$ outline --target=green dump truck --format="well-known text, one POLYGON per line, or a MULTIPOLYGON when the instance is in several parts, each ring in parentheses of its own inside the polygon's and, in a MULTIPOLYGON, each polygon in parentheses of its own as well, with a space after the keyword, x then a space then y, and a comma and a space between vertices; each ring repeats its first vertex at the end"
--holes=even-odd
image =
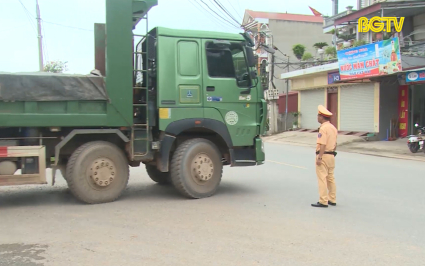
POLYGON ((102 203, 117 200, 126 187, 129 179, 129 167, 136 167, 143 163, 152 180, 162 184, 173 184, 182 195, 191 198, 201 198, 213 195, 221 181, 223 166, 253 166, 263 164, 265 160, 264 146, 260 137, 265 129, 267 109, 263 91, 257 77, 256 64, 252 49, 254 41, 246 34, 233 34, 160 28, 146 29, 146 35, 132 34, 136 26, 142 19, 147 21, 147 12, 157 4, 157 0, 106 0, 106 24, 95 24, 95 71, 87 75, 72 75, 45 73, 0 73, 0 186, 39 184, 46 184, 46 168, 52 168, 52 184, 55 183, 56 169, 61 172, 74 196, 85 203, 102 203))

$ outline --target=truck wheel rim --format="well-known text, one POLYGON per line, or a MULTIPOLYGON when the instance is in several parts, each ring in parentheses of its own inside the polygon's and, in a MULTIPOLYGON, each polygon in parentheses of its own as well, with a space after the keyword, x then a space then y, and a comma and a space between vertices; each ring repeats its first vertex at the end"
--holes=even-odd
POLYGON ((110 160, 106 158, 100 158, 95 160, 92 164, 89 173, 90 171, 90 176, 92 180, 93 180, 95 184, 101 187, 106 187, 110 185, 114 180, 116 176, 116 167, 114 163, 110 160))
POLYGON ((192 161, 191 167, 192 177, 196 183, 201 184, 202 184, 206 182, 212 178, 214 173, 214 165, 211 159, 207 154, 201 153, 196 156, 195 157, 192 161))

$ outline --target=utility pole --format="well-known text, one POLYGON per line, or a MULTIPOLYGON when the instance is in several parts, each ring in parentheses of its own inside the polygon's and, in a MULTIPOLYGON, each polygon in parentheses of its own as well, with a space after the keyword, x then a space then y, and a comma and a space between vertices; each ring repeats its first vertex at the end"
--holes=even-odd
MULTIPOLYGON (((289 90, 289 79, 286 79, 286 89, 285 106, 285 131, 287 131, 287 127, 288 111, 288 102, 289 94, 288 96, 289 90)), ((287 74, 289 71, 289 56, 287 56, 288 60, 287 65, 287 74)))
POLYGON ((274 64, 275 58, 274 54, 269 53, 270 63, 269 75, 270 79, 269 83, 268 98, 270 111, 269 122, 270 126, 269 133, 273 134, 277 133, 278 129, 278 125, 277 120, 278 120, 277 113, 277 97, 276 99, 277 90, 275 87, 273 80, 274 78, 274 64))
POLYGON ((41 25, 40 9, 39 8, 38 0, 36 0, 36 11, 37 21, 38 39, 39 57, 39 71, 41 72, 44 70, 43 55, 42 36, 41 25))

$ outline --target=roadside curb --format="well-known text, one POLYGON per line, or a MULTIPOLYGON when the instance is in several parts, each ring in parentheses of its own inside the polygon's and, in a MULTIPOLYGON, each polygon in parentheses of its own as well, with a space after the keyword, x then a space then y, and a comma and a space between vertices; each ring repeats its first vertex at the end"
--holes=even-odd
MULTIPOLYGON (((350 149, 343 147, 346 145, 348 145, 352 143, 352 142, 338 146, 337 150, 343 152, 359 154, 372 156, 379 157, 396 159, 405 160, 416 161, 420 161, 425 162, 425 155, 422 157, 417 157, 405 155, 394 154, 390 154, 383 151, 382 153, 362 150, 350 149)), ((287 142, 274 140, 270 140, 264 139, 265 142, 270 143, 285 145, 295 146, 310 147, 315 147, 315 145, 302 143, 291 142, 287 142)))

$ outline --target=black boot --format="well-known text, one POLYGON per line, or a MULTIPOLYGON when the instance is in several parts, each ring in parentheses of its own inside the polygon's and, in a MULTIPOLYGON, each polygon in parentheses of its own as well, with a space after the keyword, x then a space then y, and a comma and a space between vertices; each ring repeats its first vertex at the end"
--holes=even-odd
POLYGON ((312 207, 317 207, 328 208, 328 205, 324 205, 319 202, 315 203, 317 204, 311 204, 312 207))

